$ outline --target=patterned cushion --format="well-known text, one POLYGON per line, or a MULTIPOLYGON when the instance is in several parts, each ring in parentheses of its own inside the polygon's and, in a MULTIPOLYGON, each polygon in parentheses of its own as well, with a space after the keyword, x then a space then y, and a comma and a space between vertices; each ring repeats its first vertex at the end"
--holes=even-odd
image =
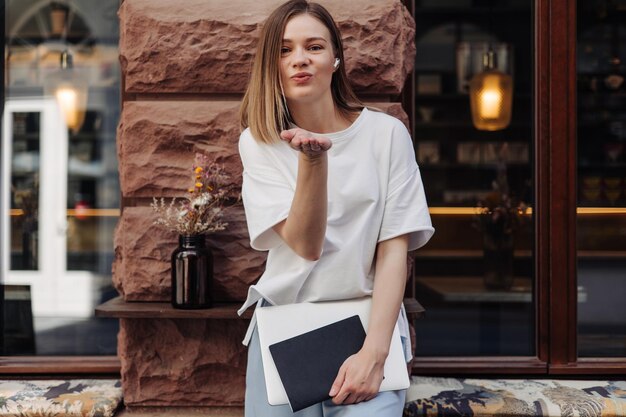
POLYGON ((58 416, 111 417, 122 400, 122 389, 120 380, 83 379, 81 380, 49 380, 31 381, 23 380, 0 380, 0 416, 16 416, 25 417, 58 416))
POLYGON ((407 400, 403 417, 430 416, 483 416, 487 415, 500 416, 566 416, 603 417, 626 416, 626 381, 590 380, 561 380, 501 379, 463 379, 414 376, 407 394, 407 400))

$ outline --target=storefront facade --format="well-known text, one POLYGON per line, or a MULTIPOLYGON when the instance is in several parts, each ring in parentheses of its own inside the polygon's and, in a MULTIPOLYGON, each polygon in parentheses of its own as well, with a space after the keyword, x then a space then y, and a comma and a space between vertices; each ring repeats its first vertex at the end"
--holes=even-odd
MULTIPOLYGON (((242 170, 237 153, 239 104, 246 85, 260 25, 279 0, 251 2, 125 0, 108 2, 5 2, 5 74, 2 163, 2 256, 4 292, 4 349, 0 372, 6 375, 120 375, 127 405, 241 405, 247 352, 240 342, 248 322, 234 313, 262 269, 266 254, 250 250, 242 207, 228 211, 229 229, 207 239, 215 254, 216 299, 224 305, 222 310, 188 313, 162 308, 169 302, 169 259, 177 238, 153 225, 152 197, 175 197, 186 189, 187 172, 196 151, 212 153, 238 182, 242 170), (87 83, 87 100, 70 115, 52 92, 60 58, 66 49, 73 57, 73 86, 87 83)), ((556 0, 469 1, 321 1, 335 16, 345 38, 347 71, 358 93, 367 102, 402 119, 411 130, 436 233, 430 244, 412 254, 413 266, 406 293, 427 308, 425 316, 415 320, 414 374, 561 377, 626 374, 626 312, 621 301, 626 290, 626 205, 625 50, 624 2, 556 0), (497 57, 493 69, 511 78, 510 121, 498 129, 477 125, 471 99, 480 95, 474 88, 483 72, 482 55, 491 49, 497 57)), ((490 96, 501 108, 505 96, 490 96)))

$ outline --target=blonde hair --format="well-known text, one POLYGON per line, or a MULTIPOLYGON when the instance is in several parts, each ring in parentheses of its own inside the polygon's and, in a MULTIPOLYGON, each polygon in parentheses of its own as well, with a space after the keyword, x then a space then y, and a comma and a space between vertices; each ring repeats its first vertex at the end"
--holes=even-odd
MULTIPOLYGON (((337 26, 329 12, 320 4, 303 0, 290 0, 277 8, 266 20, 260 35, 250 80, 242 102, 240 113, 240 125, 242 130, 249 127, 254 138, 259 141, 269 143, 278 141, 280 132, 288 128, 292 120, 281 90, 279 64, 283 33, 288 21, 294 16, 306 13, 319 20, 329 30, 335 56, 344 62, 342 40, 337 26)), ((349 83, 343 63, 333 74, 331 82, 331 92, 335 106, 341 115, 348 119, 354 113, 365 107, 353 91, 349 83)))

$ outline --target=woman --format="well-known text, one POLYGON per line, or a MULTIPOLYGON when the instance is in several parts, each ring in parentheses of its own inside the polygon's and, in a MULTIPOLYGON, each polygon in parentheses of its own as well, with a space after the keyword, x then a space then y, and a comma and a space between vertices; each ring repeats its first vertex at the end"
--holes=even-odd
POLYGON ((293 414, 287 406, 270 406, 267 401, 256 326, 254 318, 244 341, 249 347, 245 416, 401 416, 406 390, 378 392, 383 376, 383 368, 395 324, 399 323, 407 360, 411 358, 406 317, 402 304, 407 272, 406 268, 407 252, 426 244, 433 232, 410 136, 403 124, 391 116, 367 109, 352 92, 345 73, 341 36, 330 14, 320 5, 302 0, 292 0, 282 5, 269 16, 261 32, 250 83, 243 101, 241 117, 243 131, 238 145, 244 168, 242 194, 252 248, 269 251, 265 272, 257 284, 250 287, 247 299, 239 314, 252 305, 278 305, 309 301, 352 299, 372 295, 372 310, 365 343, 360 351, 344 362, 329 394, 332 399, 293 414))

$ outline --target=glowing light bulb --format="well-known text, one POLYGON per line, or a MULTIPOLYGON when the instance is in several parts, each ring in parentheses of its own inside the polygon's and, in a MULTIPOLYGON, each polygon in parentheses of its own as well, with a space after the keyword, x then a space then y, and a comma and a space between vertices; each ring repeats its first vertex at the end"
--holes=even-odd
POLYGON ((483 71, 473 76, 470 82, 470 101, 472 117, 472 121, 475 127, 480 130, 494 131, 506 128, 510 123, 511 119, 513 87, 511 76, 496 69, 495 61, 496 57, 492 49, 483 55, 483 63, 484 67, 483 71))
POLYGON ((502 103, 502 95, 500 91, 496 90, 486 90, 488 91, 483 91, 479 98, 479 103, 481 116, 486 119, 494 119, 499 116, 500 110, 502 103))
POLYGON ((55 95, 66 121, 67 126, 72 130, 76 130, 79 124, 80 116, 80 112, 78 109, 78 94, 74 89, 67 87, 62 87, 55 91, 55 95))
POLYGON ((510 123, 511 118, 512 96, 512 80, 510 76, 494 70, 483 72, 474 76, 470 82, 470 100, 473 124, 477 129, 492 131, 506 128, 510 123))
POLYGON ((68 51, 63 51, 60 57, 60 69, 51 73, 45 78, 44 85, 44 95, 55 98, 67 127, 75 133, 78 133, 85 119, 85 113, 87 108, 88 84, 89 79, 85 69, 78 68, 74 68, 72 56, 68 51))

